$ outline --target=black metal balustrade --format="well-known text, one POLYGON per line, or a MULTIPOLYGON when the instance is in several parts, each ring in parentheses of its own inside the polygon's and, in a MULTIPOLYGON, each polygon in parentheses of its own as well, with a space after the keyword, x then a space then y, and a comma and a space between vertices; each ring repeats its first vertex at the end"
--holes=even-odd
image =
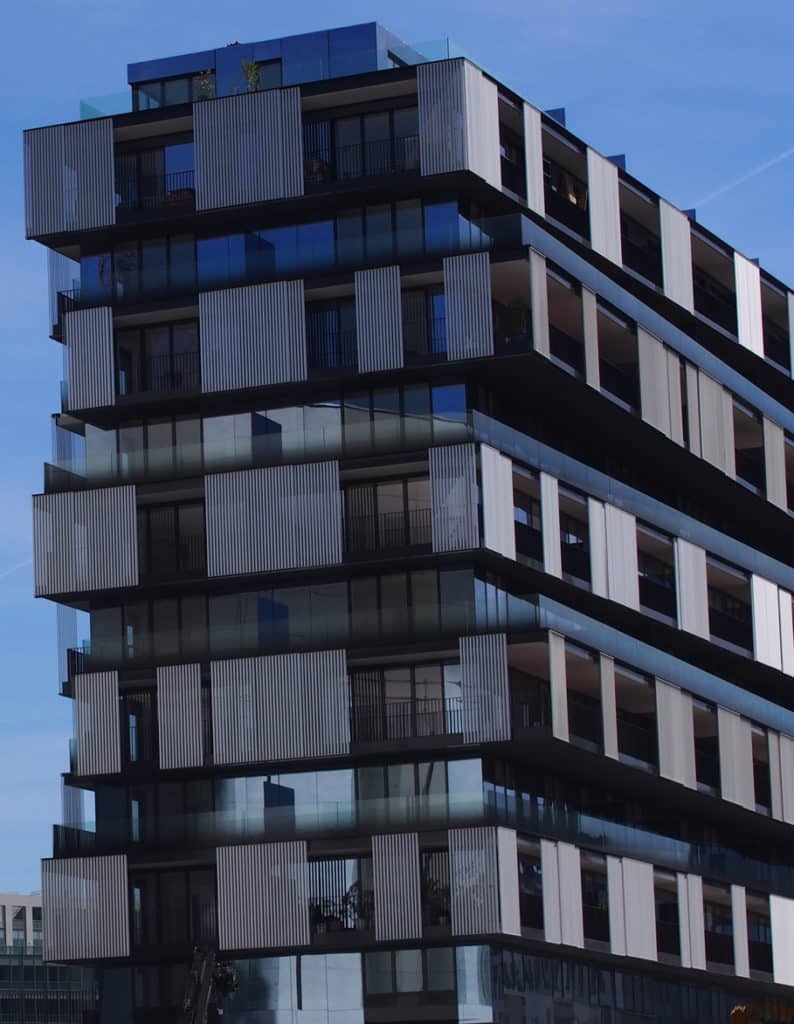
POLYGON ((696 778, 698 785, 708 790, 720 793, 720 768, 718 742, 717 735, 695 737, 695 756, 696 778))
POLYGON ((310 330, 307 339, 307 364, 310 371, 326 371, 355 370, 357 364, 356 333, 353 328, 334 330, 310 330))
POLYGON ((658 745, 655 715, 647 715, 633 714, 618 707, 617 712, 617 733, 619 754, 636 762, 656 768, 658 767, 658 745))
POLYGON ((137 382, 132 374, 121 368, 118 372, 118 394, 124 396, 141 392, 167 392, 183 390, 197 390, 200 386, 200 355, 197 351, 150 356, 139 361, 139 377, 137 382))
POLYGON ((639 593, 641 606, 664 615, 669 618, 675 619, 677 610, 676 605, 675 571, 672 565, 644 552, 639 552, 639 593))
POLYGON ((599 367, 601 389, 622 402, 631 409, 639 408, 640 391, 639 386, 639 372, 637 366, 630 366, 626 364, 619 366, 600 358, 599 367))
POLYGON ((589 584, 591 578, 589 536, 587 524, 566 513, 560 512, 560 518, 562 570, 564 575, 573 577, 589 584))
POLYGON ((421 852, 420 868, 422 919, 424 927, 449 927, 451 918, 450 893, 449 855, 448 850, 429 850, 421 852))
POLYGON ((657 948, 659 953, 671 956, 680 957, 680 929, 676 914, 676 920, 660 920, 657 915, 656 928, 657 948))
POLYGON ((662 287, 662 259, 660 238, 649 231, 646 227, 622 211, 621 216, 621 237, 623 261, 624 265, 658 286, 662 287))
POLYGON ((735 465, 737 478, 758 492, 763 493, 765 486, 765 463, 763 446, 735 450, 735 465))
POLYGON ((572 742, 577 742, 586 746, 595 748, 599 751, 603 751, 603 730, 601 706, 598 700, 576 691, 569 690, 567 703, 568 707, 569 731, 572 742))
POLYGON ((418 359, 446 358, 447 352, 447 337, 446 316, 440 316, 435 317, 418 315, 408 316, 404 307, 403 312, 403 335, 406 357, 418 359))
POLYGON ((735 295, 727 288, 709 274, 695 266, 693 270, 694 300, 695 310, 715 324, 721 327, 734 336, 737 334, 737 312, 735 295))
POLYGON ((431 542, 431 509, 427 507, 366 516, 353 515, 346 518, 346 549, 349 554, 362 554, 386 550, 395 550, 418 546, 429 546, 431 542))
POLYGON ((574 338, 556 326, 550 325, 549 329, 550 337, 550 352, 552 356, 583 377, 585 373, 585 366, 584 345, 582 341, 574 338))
POLYGON ((544 186, 546 215, 583 237, 590 238, 589 219, 587 210, 588 196, 587 185, 574 174, 548 158, 544 158, 544 186))
POLYGON ((149 581, 188 576, 200 576, 206 572, 206 539, 203 533, 187 533, 167 544, 161 543, 148 545, 141 553, 140 565, 142 577, 149 581))
POLYGON ((418 172, 420 165, 419 136, 403 136, 342 146, 315 146, 304 154, 304 179, 306 183, 315 184, 331 181, 353 180, 365 177, 377 177, 414 172, 418 172))
POLYGON ((116 178, 116 189, 118 196, 118 210, 158 210, 181 207, 192 208, 195 202, 195 174, 192 169, 159 175, 145 175, 140 178, 116 178))
POLYGON ((356 860, 335 859, 309 862, 309 896, 308 900, 311 931, 314 936, 323 934, 356 930, 371 930, 373 926, 374 904, 374 895, 371 887, 365 883, 364 878, 371 877, 371 858, 360 858, 356 860))
POLYGON ((765 357, 789 372, 791 359, 788 332, 765 316, 763 322, 763 341, 765 357))
POLYGON ((514 730, 551 729, 551 705, 550 688, 548 682, 511 669, 510 675, 512 722, 514 730))
POLYGON ((513 305, 507 306, 500 303, 493 303, 492 311, 494 338, 494 352, 499 355, 507 355, 529 351, 531 344, 530 312, 528 308, 520 305, 513 305))
POLYGON ((752 630, 752 613, 749 605, 718 589, 709 586, 708 593, 710 633, 714 636, 746 650, 752 650, 753 645, 752 630))
POLYGON ((607 885, 605 876, 596 871, 582 870, 582 890, 584 937, 589 940, 607 943, 610 941, 610 928, 608 904, 607 885))
POLYGON ((400 740, 432 736, 456 735, 463 733, 463 703, 461 697, 449 698, 423 699, 404 701, 387 701, 371 704, 357 704, 351 710, 352 739, 357 742, 371 742, 387 740, 400 740))

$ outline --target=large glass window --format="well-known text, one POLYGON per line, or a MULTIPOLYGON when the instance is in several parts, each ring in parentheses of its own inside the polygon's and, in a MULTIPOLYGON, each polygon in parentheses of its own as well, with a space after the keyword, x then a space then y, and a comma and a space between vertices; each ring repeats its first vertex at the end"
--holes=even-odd
POLYGON ((117 207, 121 210, 158 210, 192 206, 194 202, 194 147, 190 135, 176 138, 157 148, 125 150, 117 147, 115 161, 115 182, 117 207))
POLYGON ((154 80, 133 85, 133 110, 138 111, 156 109, 167 106, 213 98, 215 94, 215 75, 213 70, 208 70, 199 73, 171 78, 154 80))
POLYGON ((610 940, 610 929, 606 863, 606 857, 595 853, 581 852, 581 874, 584 933, 585 941, 608 944, 610 940))
POLYGON ((419 170, 419 158, 418 110, 416 106, 404 109, 329 119, 308 121, 304 125, 304 175, 308 183, 354 179, 366 176, 380 176, 419 170))
POLYGON ((354 370, 357 362, 355 305, 352 299, 342 299, 331 302, 312 302, 306 306, 307 364, 309 371, 325 371, 354 370))
POLYGON ((460 668, 458 663, 435 663, 353 671, 350 676, 353 736, 357 742, 374 742, 461 733, 463 728, 460 668))
POLYGON ((198 321, 189 321, 181 323, 151 326, 143 328, 116 331, 116 389, 118 395, 125 396, 142 392, 155 392, 177 390, 191 390, 199 387, 200 371, 198 321))
POLYGON ((362 555, 377 551, 430 545, 430 484, 428 476, 405 478, 352 485, 345 489, 346 551, 352 555, 362 555))

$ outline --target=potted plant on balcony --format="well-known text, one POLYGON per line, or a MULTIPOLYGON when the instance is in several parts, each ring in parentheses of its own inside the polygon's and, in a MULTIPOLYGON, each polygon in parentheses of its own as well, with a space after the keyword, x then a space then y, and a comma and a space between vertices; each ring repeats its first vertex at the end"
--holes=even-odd
POLYGON ((352 922, 354 928, 358 930, 365 930, 371 927, 372 901, 370 892, 363 889, 360 882, 356 881, 348 889, 342 899, 343 916, 348 923, 352 922))
POLYGON ((197 84, 197 98, 200 100, 206 100, 214 97, 215 89, 215 84, 214 73, 210 68, 199 73, 197 84))
POLYGON ((248 92, 255 92, 260 90, 261 86, 261 70, 259 65, 256 61, 250 60, 244 60, 241 64, 242 71, 246 86, 248 92))
POLYGON ((450 890, 448 886, 444 885, 436 879, 432 878, 426 880, 424 888, 424 903, 426 908, 428 924, 435 926, 448 926, 450 922, 450 890))

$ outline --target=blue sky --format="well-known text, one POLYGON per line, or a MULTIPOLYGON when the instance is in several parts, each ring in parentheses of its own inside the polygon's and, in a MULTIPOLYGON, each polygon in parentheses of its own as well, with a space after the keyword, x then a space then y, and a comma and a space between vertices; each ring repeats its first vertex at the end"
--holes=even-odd
POLYGON ((0 72, 0 340, 3 372, 0 376, 0 634, 0 891, 39 888, 39 858, 50 854, 51 824, 59 819, 59 774, 67 765, 70 703, 57 695, 53 606, 32 600, 30 494, 42 488, 41 464, 50 450, 50 415, 57 407, 61 360, 59 345, 47 339, 46 262, 43 249, 23 240, 22 128, 76 119, 79 98, 123 91, 127 62, 377 19, 409 42, 450 36, 488 70, 543 109, 566 106, 569 128, 606 154, 626 153, 630 172, 682 208, 698 207, 699 221, 790 284, 794 280, 794 84, 791 64, 794 6, 785 0, 667 0, 452 0, 327 4, 301 0, 280 4, 242 0, 140 0, 126 4, 95 0, 27 0, 8 6, 3 19, 3 61, 0 72))

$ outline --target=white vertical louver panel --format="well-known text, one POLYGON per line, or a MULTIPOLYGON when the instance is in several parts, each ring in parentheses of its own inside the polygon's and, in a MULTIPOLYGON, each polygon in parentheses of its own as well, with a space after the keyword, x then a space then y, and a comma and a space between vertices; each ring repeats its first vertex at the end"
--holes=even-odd
POLYGON ((42 883, 44 960, 49 961, 97 960, 127 957, 130 951, 127 859, 125 855, 46 860, 42 861, 42 883))
POLYGON ((107 118, 31 130, 24 133, 25 207, 26 237, 37 237, 67 231, 94 229, 114 224, 116 203, 114 172, 113 119, 107 118))
POLYGON ((691 960, 690 967, 706 970, 705 922, 702 879, 697 875, 684 875, 687 893, 688 941, 691 960))
POLYGON ((682 364, 678 354, 667 348, 666 352, 667 362, 667 377, 669 406, 670 436, 675 443, 684 446, 684 432, 681 369, 682 364))
POLYGON ((786 510, 788 506, 785 455, 785 437, 783 429, 767 417, 763 417, 763 438, 765 473, 765 490, 767 500, 779 508, 786 510))
POLYGON ((421 64, 417 68, 417 81, 421 175, 430 175, 467 170, 466 119, 466 96, 464 63, 462 59, 421 64))
POLYGON ((657 948, 654 881, 653 866, 648 863, 623 857, 622 870, 625 924, 626 956, 656 961, 658 955, 657 948))
POLYGON ((641 411, 642 419, 667 436, 671 437, 671 411, 666 348, 661 342, 642 327, 638 327, 637 334, 639 361, 641 411))
POLYGON ((463 736, 466 743, 509 740, 511 734, 506 634, 489 634, 460 638, 459 643, 463 713, 463 736))
POLYGON ((619 188, 618 167, 589 147, 587 147, 588 199, 591 247, 597 252, 618 265, 623 264, 620 219, 619 188))
POLYGON ((544 472, 540 472, 540 489, 543 563, 545 572, 558 578, 562 577, 561 543, 559 501, 559 489, 558 480, 544 472))
POLYGON ((588 512, 588 524, 590 548, 591 588, 594 594, 601 597, 608 597, 607 546, 605 507, 603 503, 588 496, 587 500, 588 512))
POLYGON ((778 587, 773 583, 752 573, 750 581, 754 657, 758 662, 781 670, 781 649, 780 608, 778 587))
POLYGON ((304 287, 302 279, 244 286, 199 293, 200 346, 202 390, 208 392, 244 389, 305 380, 307 376, 307 362, 304 287))
POLYGON ((777 820, 784 820, 780 740, 780 735, 774 731, 770 729, 767 736, 770 782, 770 808, 771 816, 777 820))
POLYGON ((794 738, 781 733, 779 739, 779 749, 782 797, 782 819, 789 824, 794 824, 794 738))
POLYGON ((451 929, 454 936, 495 934, 501 931, 501 909, 499 885, 499 870, 496 827, 472 827, 449 830, 449 844, 451 907, 451 929))
POLYGON ((738 253, 734 251, 734 266, 736 297, 738 337, 739 344, 763 358, 764 350, 760 269, 760 267, 738 253))
POLYGON ((199 767, 204 763, 201 684, 201 667, 198 663, 174 666, 158 667, 156 671, 157 691, 157 712, 159 767, 165 769, 199 767))
POLYGON ((549 632, 548 637, 552 732, 554 737, 567 742, 569 738, 565 643, 565 638, 556 632, 549 632))
POLYGON ((477 496, 476 448, 473 443, 432 448, 428 452, 431 490, 431 519, 432 547, 434 552, 471 549, 479 546, 479 530, 477 496))
POLYGON ((303 162, 300 90, 294 87, 256 92, 221 98, 196 104, 193 108, 196 178, 196 209, 200 211, 299 196, 303 194, 303 162))
POLYGON ((308 900, 308 871, 307 844, 301 841, 217 848, 218 931, 219 949, 224 950, 264 949, 308 945, 310 940, 308 900))
POLYGON ((580 852, 575 846, 565 843, 557 843, 558 854, 560 897, 561 935, 563 944, 583 948, 584 942, 583 908, 580 852))
POLYGON ((696 788, 696 778, 693 711, 691 695, 681 690, 676 686, 657 678, 655 682, 659 752, 659 771, 661 776, 693 789, 696 788))
POLYGON ((214 761, 218 764, 269 762, 341 755, 349 752, 350 732, 346 653, 338 650, 215 661, 211 663, 211 693, 214 761))
POLYGON ((663 272, 663 289, 665 295, 691 312, 694 310, 694 294, 690 221, 686 215, 661 198, 659 202, 660 226, 663 272))
POLYGON ((483 512, 483 541, 485 546, 509 559, 515 560, 516 556, 512 460, 488 445, 482 444, 480 449, 481 488, 483 512))
POLYGON ((480 70, 466 60, 464 67, 467 162, 468 168, 495 188, 501 189, 501 167, 498 92, 496 83, 487 78, 480 70))
POLYGON ((623 863, 621 858, 607 855, 606 859, 607 875, 607 892, 610 945, 610 952, 616 955, 625 956, 627 952, 626 945, 626 916, 624 906, 624 894, 623 863))
POLYGON ((717 711, 718 719, 719 754, 722 798, 751 810, 755 810, 755 798, 752 750, 752 735, 750 722, 734 712, 718 705, 717 711))
POLYGON ((493 355, 494 347, 491 275, 489 253, 479 252, 443 258, 443 270, 447 335, 447 358, 452 361, 493 355))
POLYGON ((685 363, 685 377, 687 404, 686 410, 689 450, 700 458, 701 455, 701 432, 700 407, 698 385, 698 371, 691 363, 685 363))
POLYGON ((529 104, 524 102, 523 107, 527 204, 530 210, 545 217, 545 196, 543 166, 542 139, 542 120, 540 111, 529 104))
POLYGON ((81 410, 113 405, 115 401, 113 320, 111 307, 98 307, 67 312, 63 317, 63 339, 66 347, 68 388, 67 401, 69 410, 81 410))
POLYGON ((401 291, 400 286, 400 270, 398 266, 386 267, 356 271, 354 276, 357 359, 359 373, 368 373, 400 368, 404 365, 401 291))
POLYGON ((636 520, 634 516, 614 506, 605 504, 605 517, 608 593, 610 599, 634 609, 639 610, 639 586, 636 520))
POLYGON ((600 390, 600 372, 597 311, 597 300, 595 294, 583 285, 581 289, 582 318, 585 364, 585 380, 588 386, 598 391, 600 390))
POLYGON ((517 936, 521 936, 520 904, 519 891, 517 837, 515 830, 500 827, 496 827, 496 836, 499 882, 500 916, 502 933, 517 936))
POLYGON ((677 905, 679 924, 680 957, 682 967, 692 967, 692 952, 690 934, 689 905, 689 891, 687 885, 687 876, 683 873, 677 873, 677 905))
POLYGON ((735 974, 740 977, 750 977, 748 924, 746 894, 744 887, 736 885, 731 885, 731 901, 733 934, 734 966, 735 974))
POLYGON ((121 772, 121 760, 118 671, 76 674, 74 682, 76 758, 75 775, 87 775, 121 772))
POLYGON ((534 350, 548 359, 550 356, 550 336, 547 275, 547 266, 545 257, 535 249, 530 248, 529 255, 532 338, 534 350))
POLYGON ((779 603, 781 646, 781 666, 784 673, 794 676, 794 610, 792 606, 792 597, 789 592, 779 589, 779 603))
POLYGON ((730 476, 735 478, 735 451, 732 396, 718 382, 701 371, 698 371, 698 383, 701 455, 703 459, 730 476))
POLYGON ((375 936, 378 941, 396 941, 408 939, 422 939, 422 899, 420 874, 418 833, 403 833, 387 835, 373 835, 372 840, 375 936))
POLYGON ((775 983, 794 987, 794 900, 779 895, 771 894, 769 898, 772 946, 773 976, 775 983))
POLYGON ((274 467, 208 475, 205 481, 208 564, 208 575, 212 577, 339 564, 342 559, 342 503, 338 462, 332 462, 274 467))
POLYGON ((710 634, 707 583, 706 554, 704 550, 681 538, 675 538, 674 544, 678 625, 681 629, 707 639, 710 634))
POLYGON ((604 755, 615 759, 619 757, 618 746, 615 677, 614 659, 601 653, 599 660, 600 688, 603 733, 604 739, 604 755))
POLYGON ((544 937, 546 942, 558 944, 562 942, 562 925, 561 921, 559 865, 557 850, 557 844, 545 839, 540 839, 541 861, 542 897, 544 928, 544 937))
POLYGON ((126 486, 88 491, 35 495, 33 500, 34 566, 35 594, 39 596, 136 586, 138 582, 138 554, 135 486, 126 486))

